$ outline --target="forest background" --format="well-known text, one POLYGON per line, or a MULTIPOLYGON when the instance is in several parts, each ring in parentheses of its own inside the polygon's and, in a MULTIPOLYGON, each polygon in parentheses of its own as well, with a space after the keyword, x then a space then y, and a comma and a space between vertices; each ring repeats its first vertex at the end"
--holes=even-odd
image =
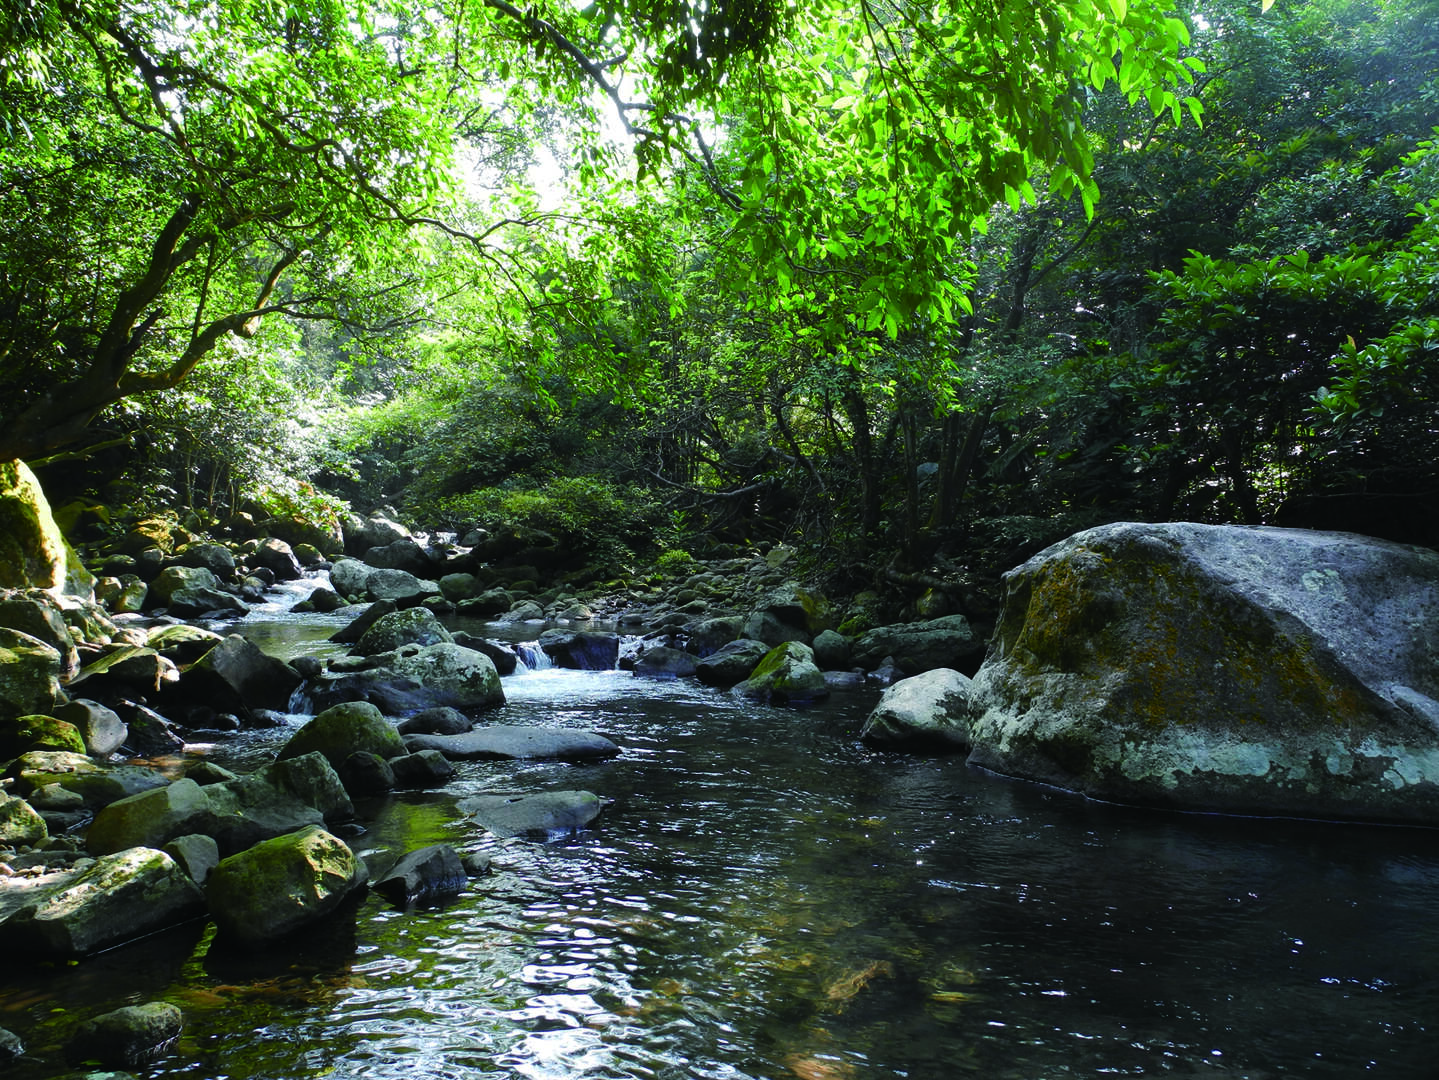
POLYGON ((1342 527, 1431 546, 1439 542, 1439 6, 1431 0, 1228 0, 1175 10, 1151 0, 789 6, 774 0, 687 4, 632 0, 511 6, 506 0, 390 3, 386 0, 4 0, 0 47, 0 458, 28 460, 78 543, 98 546, 139 516, 173 509, 196 531, 218 530, 240 512, 334 525, 343 512, 389 505, 420 528, 541 530, 569 555, 566 573, 590 579, 787 541, 838 588, 947 586, 983 594, 1001 570, 1078 528, 1124 518, 1342 527))

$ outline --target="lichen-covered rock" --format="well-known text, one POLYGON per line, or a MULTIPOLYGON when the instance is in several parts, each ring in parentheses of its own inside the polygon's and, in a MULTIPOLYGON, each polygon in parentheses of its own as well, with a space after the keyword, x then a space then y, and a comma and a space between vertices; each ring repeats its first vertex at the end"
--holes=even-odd
POLYGON ((352 558, 344 558, 334 561, 330 571, 331 585, 339 595, 352 601, 365 598, 367 594, 367 583, 375 568, 358 559, 352 558))
POLYGON ((15 951, 70 958, 92 954, 202 915, 205 905, 203 894, 181 867, 160 850, 133 848, 100 858, 62 885, 25 904, 0 925, 0 941, 15 951))
POLYGON ((429 645, 452 642, 453 638, 430 609, 423 607, 413 607, 392 612, 383 616, 361 634, 353 649, 355 653, 366 656, 393 651, 407 644, 429 645))
POLYGON ((735 687, 733 691, 741 696, 773 704, 803 704, 828 696, 830 691, 822 673, 814 661, 812 648, 800 642, 786 642, 770 650, 746 680, 735 687))
POLYGON ((333 768, 338 769, 349 755, 358 750, 368 750, 387 760, 407 752, 404 742, 395 728, 374 705, 364 702, 348 702, 330 707, 311 719, 292 737, 279 754, 281 760, 317 751, 323 754, 333 768))
POLYGON ((365 868, 343 841, 317 826, 270 839, 222 860, 206 881, 205 895, 220 933, 242 942, 266 942, 296 931, 333 911, 354 889, 365 884, 365 868))
POLYGON ((12 847, 32 845, 46 837, 48 833, 47 825, 39 813, 25 800, 0 791, 0 845, 12 847))
POLYGON ((1210 811, 1439 824, 1439 553, 1346 534, 1185 524, 1120 524, 1085 531, 1047 549, 1006 576, 1006 596, 989 654, 972 687, 974 764, 1115 800, 1210 811))
POLYGON ((75 1030, 66 1042, 66 1057, 73 1062, 94 1061, 105 1067, 128 1067, 148 1064, 163 1055, 181 1035, 185 1023, 180 1008, 166 1002, 150 1002, 144 1004, 124 1007, 83 1022, 75 1030))
POLYGON ((57 650, 62 660, 59 677, 62 682, 72 679, 79 672, 80 662, 74 636, 67 624, 63 610, 55 597, 42 590, 30 590, 23 593, 0 594, 0 626, 25 633, 44 642, 57 650))
POLYGON ((969 678, 950 668, 937 668, 899 681, 888 688, 868 717, 861 731, 861 738, 872 745, 892 749, 915 748, 933 748, 968 751, 971 742, 969 727, 969 678))
POLYGON ((938 667, 965 668, 965 662, 984 651, 985 642, 963 615, 952 615, 922 622, 878 627, 862 635, 853 645, 851 658, 853 663, 867 670, 875 670, 887 658, 892 657, 899 669, 909 676, 938 667))
POLYGON ((0 715, 49 714, 59 698, 63 658, 55 648, 28 634, 0 626, 0 715))
POLYGON ((389 665, 399 677, 412 679, 422 687, 432 706, 447 705, 472 711, 497 707, 504 704, 505 696, 495 664, 485 654, 453 643, 442 642, 424 647, 411 654, 398 657, 389 665))

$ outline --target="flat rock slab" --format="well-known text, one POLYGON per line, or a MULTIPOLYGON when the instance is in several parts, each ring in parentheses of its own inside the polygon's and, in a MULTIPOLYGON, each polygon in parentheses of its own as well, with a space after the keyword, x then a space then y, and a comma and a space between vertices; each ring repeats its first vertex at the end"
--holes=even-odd
POLYGON ((538 837, 553 838, 569 834, 584 828, 594 821, 606 805, 606 801, 593 793, 581 790, 564 790, 527 795, 484 795, 461 800, 457 808, 470 815, 481 825, 498 837, 538 837))
POLYGON ((608 738, 588 730, 510 725, 493 725, 454 735, 413 734, 405 737, 405 743, 411 752, 429 749, 438 750, 448 758, 460 760, 497 759, 554 760, 577 762, 604 760, 619 755, 620 747, 608 738))

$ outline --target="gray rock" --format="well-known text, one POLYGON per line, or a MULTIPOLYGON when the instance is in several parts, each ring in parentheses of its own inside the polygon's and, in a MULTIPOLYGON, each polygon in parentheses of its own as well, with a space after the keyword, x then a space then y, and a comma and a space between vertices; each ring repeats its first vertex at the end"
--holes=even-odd
POLYGON ((579 790, 566 790, 527 795, 496 795, 471 797, 460 801, 457 807, 495 835, 503 838, 514 837, 554 838, 571 834, 590 825, 603 810, 606 801, 591 792, 579 790))
POLYGON ((199 888, 168 854, 150 848, 134 848, 104 856, 55 889, 26 904, 0 924, 0 939, 9 949, 55 957, 76 958, 98 952, 203 915, 206 904, 199 888))
POLYGON ((741 638, 729 642, 696 663, 696 674, 700 681, 710 686, 729 687, 747 679, 769 651, 769 646, 756 639, 741 638))
POLYGON ((946 668, 937 668, 902 680, 889 687, 867 719, 861 731, 861 738, 870 744, 888 748, 968 750, 971 743, 969 727, 969 702, 970 680, 959 672, 946 668))
POLYGON ((480 592, 472 598, 457 600, 458 609, 462 614, 484 617, 500 615, 510 610, 516 598, 508 591, 498 586, 480 592))
POLYGON ((169 615, 179 618, 190 618, 234 616, 242 616, 248 612, 248 607, 240 597, 222 590, 201 587, 177 589, 171 595, 166 609, 169 615))
POLYGON ((96 761, 86 756, 62 751, 34 751, 17 757, 6 769, 5 776, 15 778, 17 792, 23 795, 50 784, 56 784, 81 795, 88 807, 94 809, 139 792, 168 785, 170 781, 158 770, 141 766, 108 764, 96 761))
POLYGON ((834 630, 827 629, 816 635, 812 645, 817 663, 823 670, 832 671, 846 669, 850 663, 851 644, 845 636, 834 630))
POLYGON ((663 646, 646 649, 635 662, 633 669, 635 676, 652 678, 667 679, 692 676, 696 673, 697 659, 694 655, 679 649, 663 646))
POLYGON ((222 860, 206 881, 205 896, 220 933, 239 942, 260 943, 280 938, 317 921, 336 909, 350 893, 365 883, 365 866, 340 839, 316 826, 266 840, 222 860))
POLYGON ((354 807, 338 774, 324 755, 317 751, 295 756, 286 756, 265 766, 252 775, 252 780, 268 784, 320 812, 327 822, 353 817, 354 807))
POLYGON ((221 582, 214 573, 204 567, 170 566, 162 570, 148 586, 147 603, 152 608, 168 607, 175 592, 184 589, 205 589, 220 591, 221 582))
POLYGON ((348 624, 330 636, 332 642, 351 644, 358 641, 368 629, 385 616, 398 610, 397 605, 392 601, 385 600, 372 603, 348 624))
POLYGON ((257 548, 249 557, 250 564, 272 571, 278 581, 296 580, 302 577, 303 571, 289 544, 274 537, 270 537, 261 541, 257 548))
POLYGON ((67 1040, 66 1055, 72 1062, 95 1061, 104 1067, 129 1067, 147 1064, 162 1056, 178 1039, 184 1028, 184 1019, 180 1008, 166 1002, 151 1002, 140 1005, 127 1006, 82 1022, 67 1040))
POLYGON ((398 724, 397 729, 401 735, 416 734, 427 734, 448 735, 459 734, 469 731, 475 726, 474 721, 457 709, 447 706, 441 706, 421 711, 398 724))
POLYGON ((539 646, 553 661, 557 667, 585 670, 611 670, 615 668, 619 651, 619 635, 601 631, 581 631, 562 629, 551 629, 543 632, 538 639, 539 646))
POLYGON ((687 627, 690 647, 698 657, 707 657, 728 644, 740 638, 743 630, 744 620, 737 616, 721 616, 701 620, 687 627))
POLYGON ((146 644, 177 665, 189 665, 200 659, 224 640, 220 634, 187 624, 168 624, 151 628, 147 633, 146 644))
POLYGON ((377 512, 364 519, 356 518, 347 519, 344 523, 344 537, 346 550, 354 552, 363 552, 373 547, 384 545, 410 537, 410 531, 404 526, 381 513, 377 512))
POLYGON ((334 590, 340 595, 351 600, 368 597, 368 581, 375 568, 358 559, 346 558, 335 561, 331 568, 330 579, 334 590))
POLYGON ((186 545, 177 552, 177 560, 180 565, 188 567, 200 567, 208 570, 220 581, 229 580, 235 573, 236 565, 233 553, 224 545, 206 542, 197 542, 186 545))
POLYGON ((421 579, 406 571, 397 569, 375 569, 366 581, 366 593, 370 599, 377 601, 384 600, 392 601, 400 608, 412 607, 421 603, 426 597, 441 594, 438 584, 429 580, 421 579))
POLYGON ((498 641, 484 638, 462 631, 455 631, 453 635, 455 643, 482 653, 490 658, 500 676, 512 675, 518 668, 518 654, 512 646, 498 641))
POLYGON ((795 626, 784 621, 774 612, 763 610, 756 610, 747 617, 740 632, 745 639, 759 640, 772 647, 789 642, 797 642, 807 644, 813 637, 804 626, 795 626))
POLYGON ((106 757, 118 750, 126 741, 128 730, 125 724, 113 710, 92 700, 78 698, 56 708, 54 716, 75 726, 85 743, 87 753, 97 757, 106 757))
POLYGON ((810 647, 800 642, 786 642, 770 650, 747 679, 735 687, 733 692, 738 695, 771 704, 784 705, 805 704, 828 696, 829 690, 822 673, 814 662, 813 653, 810 647))
POLYGON ((458 853, 448 844, 436 844, 407 853, 389 871, 372 882, 370 887, 398 907, 437 906, 454 899, 468 885, 468 876, 458 853))
POLYGON ((481 592, 479 582, 475 575, 465 572, 457 572, 443 575, 438 582, 441 592, 445 599, 458 604, 462 601, 477 598, 481 592))
POLYGON ((1345 534, 1187 524, 1152 525, 1121 523, 1083 532, 1052 546, 1005 576, 1006 595, 991 649, 973 684, 973 762, 1004 773, 1036 779, 1106 799, 1197 810, 1439 825, 1439 565, 1439 553, 1345 534))
MULTIPOLYGON (((381 795, 392 791, 396 786, 395 773, 389 761, 370 751, 357 751, 347 756, 338 773, 348 793, 358 797, 381 795)), ((404 760, 405 754, 393 760, 404 760)))
POLYGON ((325 824, 322 812, 294 794, 278 786, 264 775, 253 774, 236 780, 203 787, 211 815, 209 833, 215 839, 222 855, 231 855, 264 841, 309 827, 317 827, 325 824))
POLYGON ((611 758, 620 754, 620 748, 610 740, 594 732, 576 729, 509 725, 492 725, 454 736, 410 735, 404 741, 411 751, 437 750, 451 760, 494 759, 589 761, 611 758))
POLYGON ((199 834, 186 834, 175 838, 164 845, 162 850, 172 858, 198 885, 203 886, 210 872, 218 865, 220 854, 218 843, 211 836, 199 834))
POLYGON ((413 753, 392 759, 391 765, 395 788, 404 790, 442 787, 453 778, 455 769, 452 764, 440 751, 433 749, 422 749, 413 753))
POLYGON ((402 538, 384 545, 374 546, 364 552, 363 561, 370 566, 380 569, 392 569, 405 571, 419 578, 426 578, 435 568, 437 563, 424 548, 411 538, 402 538))
POLYGON ((395 611, 380 617, 361 634, 353 649, 356 654, 367 656, 393 651, 407 644, 428 645, 453 642, 453 638, 431 610, 425 607, 414 607, 395 611))
POLYGON ((167 706, 174 702, 185 708, 201 704, 218 711, 230 712, 267 709, 283 712, 288 710, 293 693, 300 686, 301 677, 290 665, 263 652, 258 646, 239 634, 230 634, 184 672, 173 689, 167 691, 163 700, 167 706))
POLYGON ((982 653, 986 643, 962 615, 951 615, 923 622, 879 627, 864 634, 854 643, 851 658, 853 663, 867 670, 875 670, 887 657, 892 657, 900 670, 909 676, 938 667, 962 668, 965 661, 982 653))
POLYGON ((12 1064, 24 1056, 25 1050, 22 1040, 12 1032, 7 1029, 0 1028, 0 1066, 12 1064))

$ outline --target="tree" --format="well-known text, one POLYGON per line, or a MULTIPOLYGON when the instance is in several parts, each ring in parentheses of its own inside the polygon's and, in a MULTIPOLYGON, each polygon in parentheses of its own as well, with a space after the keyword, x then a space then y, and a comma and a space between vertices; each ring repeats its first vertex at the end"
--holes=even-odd
MULTIPOLYGON (((2 457, 36 457, 81 437, 95 417, 126 396, 173 386, 275 317, 334 319, 387 329, 414 322, 456 283, 434 282, 420 229, 450 240, 533 309, 549 303, 543 275, 502 235, 543 215, 477 220, 466 209, 460 180, 465 144, 489 147, 539 126, 538 102, 593 117, 600 107, 617 109, 637 143, 641 173, 658 173, 675 154, 693 160, 727 209, 759 281, 845 283, 824 300, 835 328, 854 310, 863 329, 897 333, 909 318, 949 322, 966 300, 953 252, 997 197, 1020 198, 1038 166, 1050 166, 1053 187, 1092 201, 1091 154, 1080 116, 1087 88, 1112 84, 1159 112, 1181 108, 1172 86, 1192 76, 1176 54, 1188 32, 1157 0, 916 5, 865 2, 858 24, 835 6, 783 7, 769 0, 687 4, 605 0, 580 10, 563 1, 518 8, 503 0, 421 5, 394 0, 178 3, 163 7, 126 0, 7 0, 0 46, 0 114, 9 135, 0 165, 7 215, 0 307, 8 316, 2 457), (704 119, 718 109, 747 119, 724 157, 716 156, 704 119), (863 249, 867 268, 853 281, 849 263, 863 249)), ((572 146, 583 175, 595 183, 614 163, 595 134, 572 146)))

